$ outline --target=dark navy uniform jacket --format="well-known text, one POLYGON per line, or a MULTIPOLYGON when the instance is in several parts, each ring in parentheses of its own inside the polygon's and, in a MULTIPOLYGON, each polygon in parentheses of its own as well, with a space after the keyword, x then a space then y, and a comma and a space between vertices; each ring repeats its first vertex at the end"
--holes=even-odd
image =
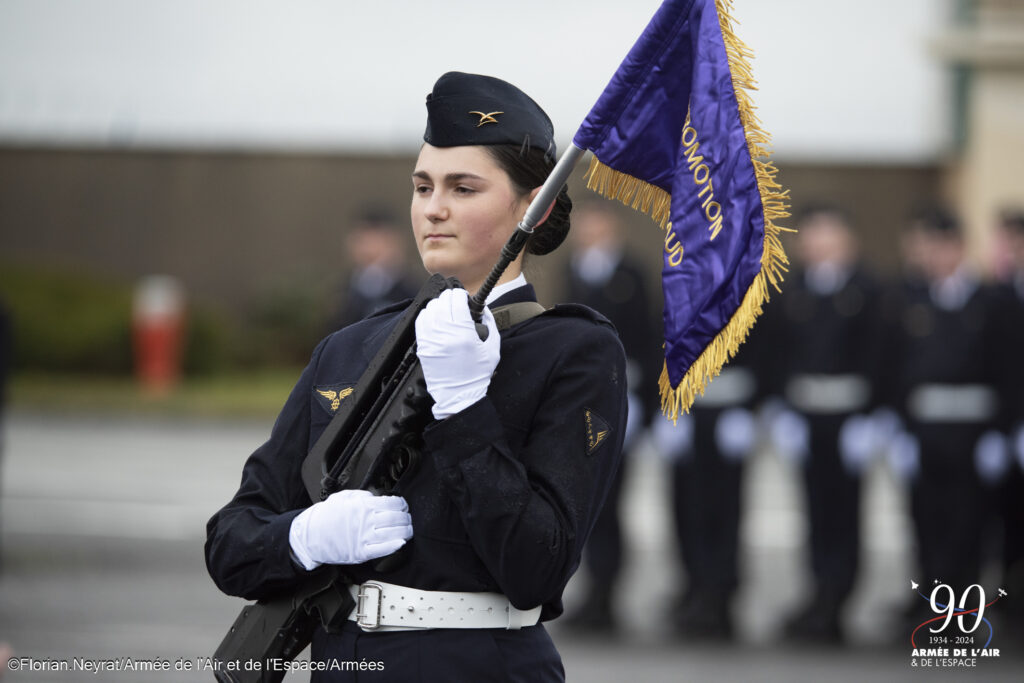
POLYGON ((1012 302, 1006 292, 989 285, 979 284, 960 309, 943 310, 934 303, 927 289, 919 289, 908 294, 902 316, 898 351, 901 371, 897 385, 898 406, 912 431, 920 437, 936 435, 935 443, 945 449, 961 450, 965 461, 970 462, 971 449, 978 436, 987 429, 998 429, 1007 433, 1014 420, 1014 395, 1019 390, 1015 359, 1018 350, 1014 345, 1012 302), (915 388, 932 383, 947 385, 980 385, 990 388, 997 402, 990 419, 951 424, 944 422, 919 423, 911 407, 915 388), (961 445, 955 446, 956 439, 950 440, 949 430, 972 435, 961 445))
POLYGON ((629 372, 636 372, 632 391, 643 403, 643 423, 648 424, 657 411, 658 381, 662 368, 662 357, 659 331, 655 324, 656 320, 651 312, 651 300, 648 294, 642 269, 626 255, 622 255, 609 278, 600 285, 591 284, 582 279, 573 268, 568 269, 566 283, 567 299, 588 306, 605 316, 616 326, 631 368, 629 372))
MULTIPOLYGON (((414 529, 407 561, 389 573, 374 572, 372 562, 350 568, 356 581, 375 579, 419 589, 503 593, 520 610, 542 605, 543 621, 560 615, 562 590, 578 565, 581 550, 617 468, 626 418, 625 363, 622 347, 611 324, 588 308, 570 305, 557 307, 502 332, 501 357, 485 398, 446 420, 432 422, 424 432, 425 449, 417 472, 400 492, 409 504, 414 529)), ((301 462, 333 415, 330 395, 353 386, 401 314, 398 305, 330 335, 319 344, 275 423, 269 440, 252 454, 244 466, 240 488, 233 499, 208 522, 206 560, 210 575, 224 592, 253 600, 285 591, 306 573, 291 559, 288 537, 291 520, 311 503, 300 476, 301 462)), ((493 306, 536 299, 528 284, 505 294, 493 306)))
MULTIPOLYGON (((792 379, 804 375, 852 375, 861 378, 870 390, 862 405, 842 412, 866 412, 875 407, 879 382, 879 358, 881 354, 882 329, 877 304, 880 292, 874 278, 861 267, 855 266, 844 285, 836 292, 826 295, 817 294, 808 287, 803 273, 799 272, 788 280, 780 305, 769 309, 766 331, 772 345, 782 357, 775 365, 776 374, 770 380, 773 391, 789 398, 792 379)), ((804 406, 796 406, 802 413, 804 406)))

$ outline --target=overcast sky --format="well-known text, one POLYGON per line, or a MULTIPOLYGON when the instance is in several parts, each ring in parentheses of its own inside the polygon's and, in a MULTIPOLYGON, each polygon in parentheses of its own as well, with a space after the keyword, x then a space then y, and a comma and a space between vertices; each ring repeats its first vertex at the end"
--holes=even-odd
MULTIPOLYGON (((659 4, 659 0, 515 0, 501 3, 482 0, 359 0, 0 0, 0 141, 47 144, 256 148, 407 152, 418 148, 424 124, 423 98, 441 72, 459 70, 496 75, 518 84, 549 111, 563 147, 659 4)), ((930 55, 926 43, 947 23, 949 0, 734 0, 739 34, 755 52, 754 73, 761 86, 755 97, 764 126, 774 136, 776 157, 816 160, 929 161, 942 154, 950 137, 948 80, 945 68, 930 55)))

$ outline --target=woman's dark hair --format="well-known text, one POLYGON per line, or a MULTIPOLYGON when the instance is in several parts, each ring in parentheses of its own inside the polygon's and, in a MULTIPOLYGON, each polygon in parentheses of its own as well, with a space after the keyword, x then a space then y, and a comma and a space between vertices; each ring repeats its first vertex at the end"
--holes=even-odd
MULTIPOLYGON (((495 161, 509 176, 515 190, 521 195, 527 194, 533 189, 542 185, 554 167, 556 161, 544 151, 530 147, 514 145, 492 145, 485 147, 495 161)), ((554 206, 547 220, 535 229, 534 233, 527 241, 525 250, 528 254, 543 255, 551 252, 563 242, 569 232, 572 203, 566 185, 561 189, 554 206)))

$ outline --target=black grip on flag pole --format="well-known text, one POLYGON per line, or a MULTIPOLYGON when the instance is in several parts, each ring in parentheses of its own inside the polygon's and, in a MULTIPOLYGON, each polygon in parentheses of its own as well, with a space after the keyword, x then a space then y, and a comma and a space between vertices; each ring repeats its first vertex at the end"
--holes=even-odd
POLYGON ((471 316, 476 324, 476 329, 481 340, 486 340, 488 333, 487 327, 482 323, 482 312, 487 298, 507 267, 517 258, 535 227, 545 219, 576 164, 586 151, 570 143, 569 148, 565 151, 544 183, 539 192, 527 209, 522 220, 501 250, 501 256, 478 291, 470 298, 469 305, 471 316))

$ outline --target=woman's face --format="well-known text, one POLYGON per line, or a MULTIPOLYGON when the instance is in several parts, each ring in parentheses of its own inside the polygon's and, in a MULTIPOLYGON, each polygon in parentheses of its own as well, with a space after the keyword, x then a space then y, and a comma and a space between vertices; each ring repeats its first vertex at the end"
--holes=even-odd
MULTIPOLYGON (((439 148, 424 143, 412 175, 413 195, 411 206, 411 221, 418 250, 428 272, 457 277, 471 294, 481 285, 497 260, 501 249, 525 212, 530 196, 519 196, 506 173, 482 147, 470 146, 439 148)), ((516 276, 521 271, 518 258, 510 267, 503 281, 516 276)))

